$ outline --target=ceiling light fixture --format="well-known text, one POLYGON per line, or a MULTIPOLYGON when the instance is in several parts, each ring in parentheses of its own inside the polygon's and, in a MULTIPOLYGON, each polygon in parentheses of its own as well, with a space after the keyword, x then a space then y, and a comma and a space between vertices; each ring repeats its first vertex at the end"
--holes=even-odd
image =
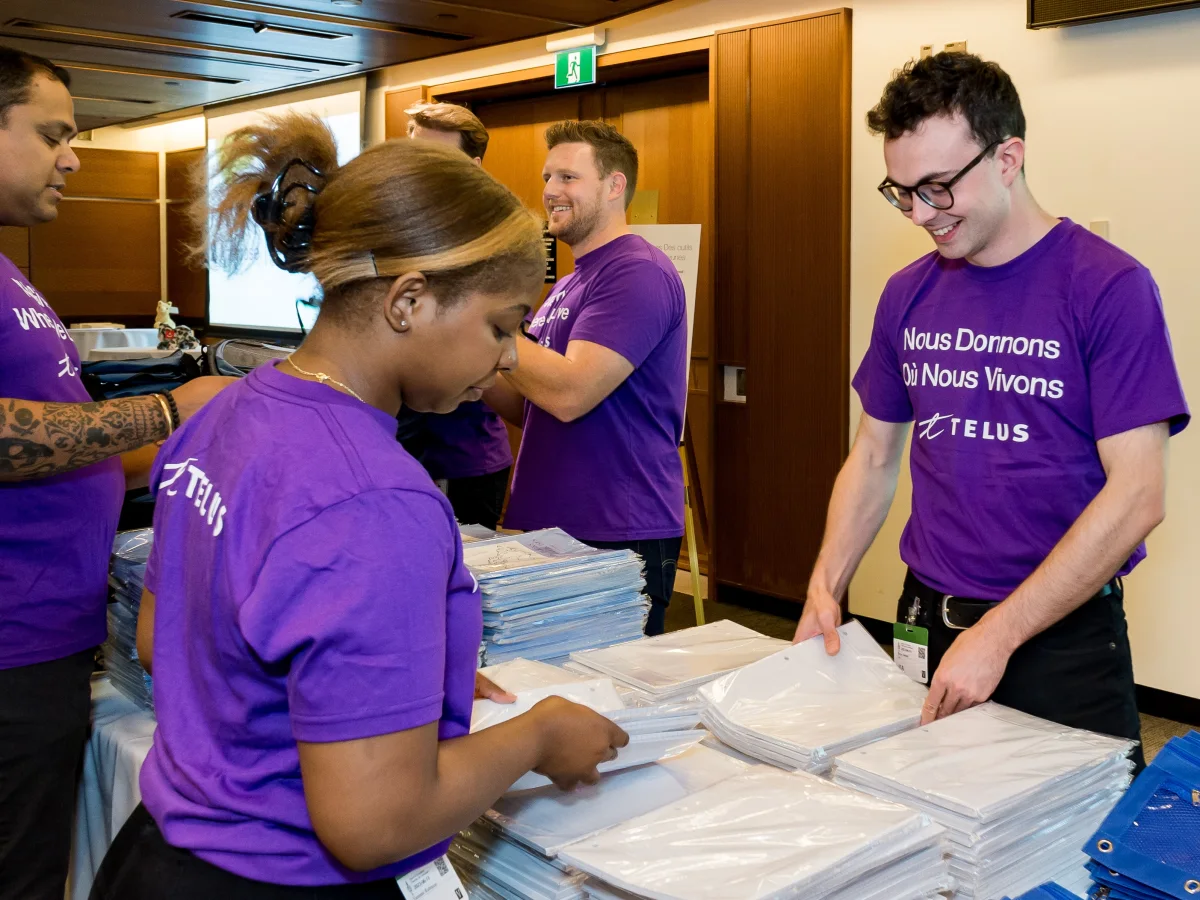
POLYGON ((356 7, 361 5, 362 0, 332 0, 333 5, 341 7, 356 7))

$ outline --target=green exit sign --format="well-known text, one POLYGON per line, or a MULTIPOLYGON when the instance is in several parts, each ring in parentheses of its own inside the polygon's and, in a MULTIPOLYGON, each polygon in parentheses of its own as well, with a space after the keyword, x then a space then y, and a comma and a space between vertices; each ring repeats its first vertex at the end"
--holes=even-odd
POLYGON ((556 57, 555 76, 555 89, 596 84, 596 47, 592 45, 558 52, 556 57))

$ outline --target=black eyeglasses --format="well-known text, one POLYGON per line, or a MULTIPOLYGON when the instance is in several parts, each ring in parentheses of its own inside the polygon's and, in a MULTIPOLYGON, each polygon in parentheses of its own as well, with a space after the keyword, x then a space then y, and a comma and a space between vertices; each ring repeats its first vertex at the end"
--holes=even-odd
POLYGON ((949 210, 954 204, 952 188, 976 166, 995 148, 1005 141, 1001 140, 989 145, 948 181, 926 181, 912 187, 898 184, 887 178, 876 189, 894 206, 901 211, 908 212, 912 210, 914 205, 913 196, 918 196, 926 205, 939 210, 949 210))

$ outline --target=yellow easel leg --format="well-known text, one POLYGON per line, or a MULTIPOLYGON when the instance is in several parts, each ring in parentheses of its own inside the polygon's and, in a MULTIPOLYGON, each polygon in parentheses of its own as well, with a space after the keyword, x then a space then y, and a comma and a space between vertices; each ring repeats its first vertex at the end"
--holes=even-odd
POLYGON ((687 545, 694 603, 696 624, 705 625, 705 618, 699 569, 699 561, 692 507, 690 500, 691 487, 688 478, 688 470, 687 461, 685 456, 686 448, 681 446, 680 451, 683 470, 685 501, 685 533, 687 545))

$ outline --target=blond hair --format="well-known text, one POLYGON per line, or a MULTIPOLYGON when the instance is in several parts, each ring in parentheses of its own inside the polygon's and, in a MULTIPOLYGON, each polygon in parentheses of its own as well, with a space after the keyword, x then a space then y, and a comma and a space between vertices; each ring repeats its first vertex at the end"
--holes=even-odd
POLYGON ((288 113, 233 132, 214 153, 203 176, 208 194, 195 199, 191 217, 205 239, 195 252, 215 266, 234 271, 254 256, 265 232, 272 247, 295 262, 293 270, 311 272, 324 288, 326 302, 357 284, 413 271, 423 272, 439 301, 450 304, 467 289, 493 293, 521 291, 535 292, 544 275, 545 255, 540 222, 507 188, 455 150, 428 142, 394 140, 371 147, 345 165, 338 166, 334 138, 327 125, 315 116, 288 113), (282 171, 282 211, 276 220, 252 229, 255 198, 269 191, 282 171))
POLYGON ((461 148, 469 158, 482 160, 488 147, 489 133, 479 118, 467 108, 458 105, 444 103, 420 103, 405 110, 410 119, 406 130, 410 138, 417 126, 438 131, 458 134, 461 148))

